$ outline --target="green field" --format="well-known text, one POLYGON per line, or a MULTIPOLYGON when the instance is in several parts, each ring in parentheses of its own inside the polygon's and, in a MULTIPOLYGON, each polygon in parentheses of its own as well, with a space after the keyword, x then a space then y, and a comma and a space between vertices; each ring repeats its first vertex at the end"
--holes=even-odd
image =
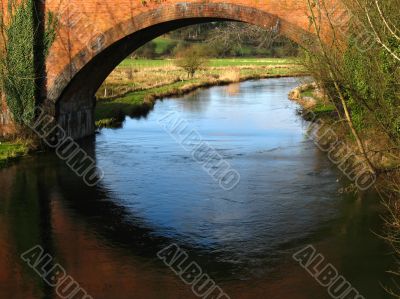
MULTIPOLYGON (((219 59, 209 59, 207 66, 212 67, 233 67, 256 66, 273 66, 280 65, 299 64, 297 59, 293 58, 223 58, 219 59)), ((120 67, 163 67, 174 65, 174 59, 136 59, 128 58, 123 61, 119 66, 120 67)))
POLYGON ((223 58, 219 59, 211 59, 209 62, 209 66, 214 67, 226 67, 230 66, 234 67, 247 66, 275 66, 279 65, 298 64, 298 61, 294 58, 223 58))
POLYGON ((153 41, 156 46, 155 52, 160 55, 164 54, 167 50, 167 49, 173 47, 177 43, 169 38, 161 37, 159 37, 153 40, 153 41))

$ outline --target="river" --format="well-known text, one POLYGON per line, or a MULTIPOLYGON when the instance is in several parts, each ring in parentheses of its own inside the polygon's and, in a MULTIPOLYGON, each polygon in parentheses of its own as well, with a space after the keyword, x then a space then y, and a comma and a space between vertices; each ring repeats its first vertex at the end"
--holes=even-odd
POLYGON ((322 287, 292 258, 292 254, 311 243, 365 298, 388 298, 381 285, 390 283, 385 271, 391 267, 390 249, 374 234, 382 231, 380 198, 372 191, 361 195, 343 194, 338 191, 349 184, 346 179, 306 135, 306 124, 296 112, 298 106, 287 99, 288 92, 295 87, 300 79, 282 78, 246 82, 200 90, 186 96, 158 101, 146 118, 126 119, 122 129, 104 129, 93 138, 82 143, 83 148, 95 157, 97 165, 105 172, 103 180, 95 187, 88 187, 54 153, 44 153, 26 158, 6 169, 0 170, 0 298, 57 298, 54 291, 20 258, 21 253, 38 244, 55 258, 53 264, 58 263, 94 298, 121 298, 156 299, 197 298, 172 270, 157 258, 157 252, 170 244, 177 244, 232 298, 270 298, 274 299, 329 298, 326 288, 322 287), (240 174, 240 183, 231 190, 224 190, 160 124, 160 119, 172 112, 187 123, 212 148, 240 174))

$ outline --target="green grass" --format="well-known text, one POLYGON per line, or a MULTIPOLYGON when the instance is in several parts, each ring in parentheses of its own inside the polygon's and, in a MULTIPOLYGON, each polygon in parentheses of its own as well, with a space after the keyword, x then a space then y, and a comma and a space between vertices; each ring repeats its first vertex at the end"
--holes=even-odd
POLYGON ((331 104, 326 102, 326 100, 320 98, 315 95, 315 90, 312 86, 311 88, 301 91, 300 96, 303 98, 311 98, 315 99, 316 103, 316 105, 312 108, 311 109, 312 111, 315 115, 320 116, 332 113, 332 112, 336 112, 334 105, 331 104))
POLYGON ((300 95, 302 96, 300 97, 309 97, 313 98, 314 96, 314 90, 312 89, 307 89, 309 90, 302 91, 300 95))
MULTIPOLYGON (((214 67, 226 67, 233 66, 231 67, 250 66, 271 66, 293 64, 299 64, 295 58, 223 58, 219 59, 210 59, 207 66, 214 67)), ((174 65, 174 59, 137 59, 127 58, 118 66, 123 67, 163 67, 167 66, 174 65)))
POLYGON ((317 102, 317 105, 311 110, 313 111, 315 115, 319 116, 329 114, 336 111, 334 105, 330 104, 326 104, 319 102, 317 102))
POLYGON ((4 167, 12 160, 25 155, 28 153, 28 147, 22 143, 2 142, 0 144, 0 168, 4 167))
POLYGON ((170 84, 155 88, 150 88, 150 89, 132 92, 125 96, 117 99, 111 100, 102 100, 97 102, 95 113, 95 118, 96 122, 100 125, 113 123, 119 123, 118 118, 120 118, 120 115, 128 115, 133 116, 137 114, 147 110, 151 109, 152 106, 150 102, 149 105, 143 106, 145 98, 149 96, 177 91, 181 87, 189 83, 194 82, 194 80, 187 80, 171 84, 170 84), (103 120, 103 122, 99 122, 103 120))
POLYGON ((173 65, 173 60, 169 59, 136 59, 128 58, 121 62, 122 63, 118 66, 121 67, 163 67, 171 65, 173 65))
POLYGON ((244 66, 272 66, 288 64, 297 64, 296 59, 292 58, 236 58, 224 58, 222 59, 211 59, 209 62, 209 66, 214 67, 220 67, 237 66, 235 67, 244 66))

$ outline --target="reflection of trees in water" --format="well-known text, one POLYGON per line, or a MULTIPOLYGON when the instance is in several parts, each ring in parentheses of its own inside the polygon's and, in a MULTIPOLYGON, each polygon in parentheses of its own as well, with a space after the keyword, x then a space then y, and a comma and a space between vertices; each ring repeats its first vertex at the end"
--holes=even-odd
POLYGON ((225 90, 228 95, 231 96, 235 96, 239 94, 240 92, 240 85, 241 87, 240 83, 234 83, 227 85, 224 90, 225 90))
POLYGON ((208 88, 204 89, 199 89, 192 92, 188 94, 180 99, 176 99, 180 101, 180 107, 181 107, 186 111, 194 112, 199 113, 205 111, 208 107, 210 103, 212 91, 213 88, 208 88))
MULTIPOLYGON (((340 274, 348 278, 353 278, 352 282, 357 282, 363 285, 363 287, 375 286, 377 281, 388 282, 390 277, 387 272, 393 264, 394 260, 389 254, 385 255, 384 252, 390 252, 390 247, 380 238, 373 234, 382 234, 383 224, 382 216, 385 212, 384 208, 380 203, 380 197, 373 189, 366 192, 360 193, 346 192, 342 194, 337 194, 337 199, 340 218, 335 220, 329 225, 333 236, 341 247, 340 251, 341 255, 337 256, 337 248, 329 247, 329 243, 324 244, 324 255, 335 263, 335 267, 339 268, 340 274), (365 268, 365 261, 361 256, 370 256, 376 254, 376 262, 371 261, 367 271, 361 272, 359 270, 365 268), (355 281, 356 276, 359 281, 355 281)), ((342 172, 333 164, 328 159, 327 155, 316 147, 312 146, 314 153, 314 161, 313 170, 317 173, 322 173, 330 168, 335 173, 338 180, 338 189, 346 190, 352 184, 342 172)), ((381 293, 376 293, 378 289, 371 289, 369 296, 378 298, 381 293)), ((321 230, 323 234, 319 233, 320 239, 326 239, 326 230, 321 230)), ((398 284, 398 281, 393 280, 390 284, 394 283, 398 284)))

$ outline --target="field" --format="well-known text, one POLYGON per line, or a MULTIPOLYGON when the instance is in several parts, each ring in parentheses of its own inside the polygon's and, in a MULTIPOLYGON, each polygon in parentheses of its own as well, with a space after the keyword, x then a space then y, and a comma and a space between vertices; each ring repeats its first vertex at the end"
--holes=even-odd
POLYGON ((246 80, 282 76, 304 75, 303 67, 295 59, 285 58, 287 59, 269 58, 264 59, 256 58, 239 58, 211 59, 191 78, 180 68, 176 66, 174 59, 158 59, 154 60, 129 58, 123 61, 110 75, 99 90, 97 94, 98 101, 95 116, 97 127, 119 127, 126 115, 137 116, 146 114, 153 106, 155 100, 164 97, 184 94, 199 88, 231 83, 246 80))
MULTIPOLYGON (((223 58, 219 59, 210 59, 206 67, 239 67, 264 66, 268 66, 289 65, 298 64, 297 59, 293 58, 223 58)), ((165 67, 174 66, 174 59, 136 59, 128 58, 123 61, 117 68, 133 67, 137 68, 142 67, 148 68, 149 67, 165 67)))

